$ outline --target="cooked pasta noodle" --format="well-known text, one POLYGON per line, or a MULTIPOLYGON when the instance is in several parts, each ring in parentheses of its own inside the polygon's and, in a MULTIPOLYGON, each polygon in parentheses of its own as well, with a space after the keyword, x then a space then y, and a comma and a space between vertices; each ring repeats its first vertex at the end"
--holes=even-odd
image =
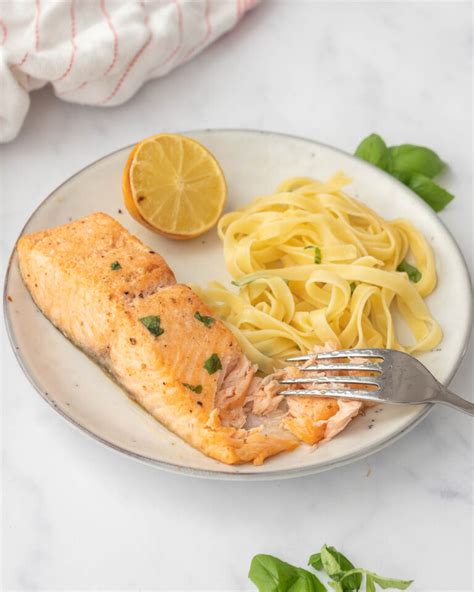
POLYGON ((217 282, 211 282, 206 289, 195 287, 198 293, 235 333, 249 358, 267 372, 280 365, 286 357, 310 350, 315 346, 333 340, 343 348, 385 347, 412 352, 430 350, 440 342, 442 335, 439 325, 431 315, 423 299, 433 291, 437 280, 433 253, 423 235, 407 220, 386 221, 368 207, 343 192, 342 188, 351 180, 339 172, 325 183, 308 178, 291 178, 283 182, 274 194, 258 198, 246 207, 223 216, 218 225, 219 236, 223 240, 225 263, 239 290, 228 289, 217 282), (408 255, 421 273, 421 279, 416 283, 411 282, 405 272, 397 271, 397 267, 408 255), (412 333, 412 339, 403 344, 395 328, 393 313, 396 308, 412 333))

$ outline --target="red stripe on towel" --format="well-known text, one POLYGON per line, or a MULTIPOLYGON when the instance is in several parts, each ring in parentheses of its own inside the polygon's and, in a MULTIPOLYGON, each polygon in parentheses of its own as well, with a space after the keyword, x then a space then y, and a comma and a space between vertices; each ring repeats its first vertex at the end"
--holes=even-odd
POLYGON ((70 9, 71 36, 71 46, 72 44, 71 54, 68 66, 64 72, 60 77, 56 79, 50 82, 58 82, 65 79, 69 74, 75 62, 77 47, 75 39, 76 33, 76 23, 74 5, 75 7, 75 0, 71 0, 70 9))

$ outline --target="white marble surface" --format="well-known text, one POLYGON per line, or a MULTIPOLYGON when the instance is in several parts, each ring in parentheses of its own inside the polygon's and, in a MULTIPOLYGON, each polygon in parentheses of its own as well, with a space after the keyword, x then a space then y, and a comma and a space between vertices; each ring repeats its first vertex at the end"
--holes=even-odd
MULTIPOLYGON (((102 447, 71 428, 37 396, 21 372, 5 339, 2 355, 2 396, 3 590, 194 590, 252 589, 245 575, 253 553, 268 552, 300 564, 325 541, 341 548, 358 562, 385 574, 416 579, 415 590, 470 590, 472 586, 472 422, 467 417, 439 407, 413 432, 375 456, 328 473, 286 482, 238 483, 194 480, 152 470, 102 447)), ((472 267, 472 151, 470 4, 441 2, 348 3, 270 1, 249 14, 241 26, 199 57, 161 81, 150 82, 128 105, 108 110, 85 108, 57 101, 47 89, 37 93, 19 139, 0 148, 2 250, 3 264, 29 212, 61 181, 99 156, 156 131, 212 127, 260 128, 303 135, 352 151, 363 136, 377 130, 391 143, 411 141, 434 147, 452 167, 442 180, 458 197, 440 217, 456 238, 472 267)), ((452 387, 468 396, 472 391, 472 345, 452 387)), ((456 290, 446 306, 456 306, 456 290)))

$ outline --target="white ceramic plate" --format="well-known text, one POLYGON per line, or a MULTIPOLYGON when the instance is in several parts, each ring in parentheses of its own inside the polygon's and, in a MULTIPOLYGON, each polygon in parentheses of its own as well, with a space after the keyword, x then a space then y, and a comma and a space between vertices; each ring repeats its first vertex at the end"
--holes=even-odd
MULTIPOLYGON (((118 451, 157 467, 190 475, 215 478, 254 479, 285 478, 318 472, 355 460, 379 450, 418 423, 431 407, 393 407, 375 408, 353 421, 345 431, 332 441, 313 451, 304 445, 293 452, 270 459, 261 466, 226 466, 205 456, 168 431, 134 403, 91 361, 55 329, 36 308, 22 282, 14 252, 8 270, 5 288, 6 322, 13 347, 23 370, 44 399, 73 424, 99 441, 118 451)), ((470 329, 471 296, 469 277, 461 254, 453 239, 432 210, 403 185, 373 166, 342 152, 306 139, 265 132, 228 130, 207 130, 188 133, 210 149, 221 163, 229 185, 228 209, 235 209, 248 203, 254 196, 272 191, 280 181, 289 176, 312 176, 322 179, 341 169, 355 180, 347 190, 387 218, 406 217, 416 223, 434 248, 439 274, 439 285, 427 302, 444 329, 444 338, 439 348, 422 356, 422 360, 440 381, 448 383, 461 361, 470 329), (445 306, 456 294, 456 306, 445 306)), ((79 172, 55 190, 30 217, 23 231, 27 233, 58 225, 99 210, 112 215, 153 249, 161 253, 175 272, 178 281, 204 283, 212 279, 230 281, 224 266, 222 248, 214 230, 195 240, 184 242, 161 238, 136 223, 126 212, 122 204, 121 173, 131 147, 126 147, 101 159, 79 172)))

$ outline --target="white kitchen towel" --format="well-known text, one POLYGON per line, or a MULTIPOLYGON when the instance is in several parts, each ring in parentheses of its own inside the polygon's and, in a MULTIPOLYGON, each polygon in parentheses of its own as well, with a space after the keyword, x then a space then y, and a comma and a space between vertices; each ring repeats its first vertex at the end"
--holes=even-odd
POLYGON ((163 76, 177 66, 191 59, 221 35, 233 27, 259 0, 0 0, 0 141, 4 142, 14 139, 20 129, 30 104, 29 92, 49 83, 53 85, 56 96, 67 101, 91 105, 114 106, 129 100, 147 80, 163 76))

